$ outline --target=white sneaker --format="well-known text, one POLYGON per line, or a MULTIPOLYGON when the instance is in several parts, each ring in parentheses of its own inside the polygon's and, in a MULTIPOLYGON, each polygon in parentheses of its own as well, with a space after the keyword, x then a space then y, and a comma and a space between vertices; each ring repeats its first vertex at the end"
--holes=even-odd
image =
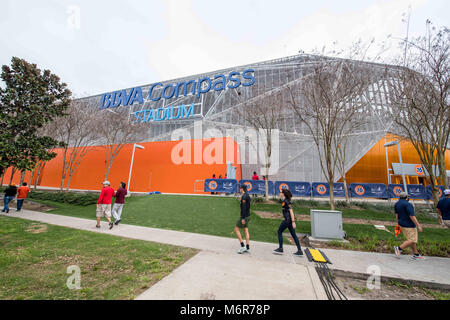
POLYGON ((247 251, 246 247, 242 247, 236 252, 239 254, 241 254, 247 251))

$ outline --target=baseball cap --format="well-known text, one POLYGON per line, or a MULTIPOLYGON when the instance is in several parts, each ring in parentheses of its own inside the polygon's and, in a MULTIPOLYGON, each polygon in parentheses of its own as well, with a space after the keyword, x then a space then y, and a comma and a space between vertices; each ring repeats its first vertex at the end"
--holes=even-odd
POLYGON ((105 181, 101 184, 106 185, 110 185, 110 182, 109 181, 105 181))
POLYGON ((399 195, 400 198, 404 198, 408 197, 408 193, 406 192, 401 192, 399 195))
POLYGON ((450 195, 450 189, 445 189, 444 192, 445 195, 450 195))

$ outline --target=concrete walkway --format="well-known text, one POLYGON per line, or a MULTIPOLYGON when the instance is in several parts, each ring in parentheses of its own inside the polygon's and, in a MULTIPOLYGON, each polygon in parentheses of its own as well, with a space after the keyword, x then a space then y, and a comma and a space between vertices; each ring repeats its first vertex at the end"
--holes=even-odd
MULTIPOLYGON (((296 257, 291 254, 296 251, 295 246, 285 245, 285 254, 281 256, 272 254, 272 250, 276 248, 277 244, 251 241, 251 254, 236 255, 239 245, 237 239, 123 224, 109 230, 106 222, 102 222, 101 228, 97 230, 95 219, 87 219, 23 210, 19 214, 12 210, 5 216, 22 218, 50 224, 130 238, 198 249, 202 251, 141 295, 138 299, 312 299, 326 299, 326 295, 314 268, 315 264, 308 261, 306 257, 296 257)), ((422 282, 442 284, 450 288, 450 258, 426 257, 426 260, 417 261, 404 254, 400 259, 391 254, 325 249, 321 249, 333 263, 328 268, 358 274, 371 274, 371 269, 378 268, 382 277, 398 278, 422 282)))

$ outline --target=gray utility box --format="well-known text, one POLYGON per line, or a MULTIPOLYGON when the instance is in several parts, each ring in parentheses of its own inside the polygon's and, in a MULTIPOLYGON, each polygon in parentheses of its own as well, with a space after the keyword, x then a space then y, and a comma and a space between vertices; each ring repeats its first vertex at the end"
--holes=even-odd
POLYGON ((316 210, 310 209, 311 223, 311 233, 313 238, 334 239, 343 239, 345 234, 343 230, 342 221, 342 212, 338 211, 326 210, 316 210))

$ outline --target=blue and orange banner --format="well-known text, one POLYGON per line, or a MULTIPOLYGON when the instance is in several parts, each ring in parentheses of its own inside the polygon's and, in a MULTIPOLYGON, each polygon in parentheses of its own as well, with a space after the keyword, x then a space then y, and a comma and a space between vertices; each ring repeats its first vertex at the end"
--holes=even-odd
MULTIPOLYGON (((239 188, 244 183, 247 187, 247 192, 250 194, 255 194, 264 195, 265 193, 265 180, 240 180, 239 183, 239 188)), ((273 181, 269 181, 268 184, 268 191, 269 195, 273 195, 273 190, 274 192, 273 185, 273 181)))
POLYGON ((284 188, 288 189, 292 194, 293 196, 306 197, 310 197, 311 195, 311 186, 309 182, 289 181, 276 181, 275 184, 275 193, 278 194, 284 188))
MULTIPOLYGON (((427 196, 425 188, 423 185, 418 185, 408 184, 407 187, 407 192, 409 196, 410 199, 428 199, 427 196)), ((389 184, 388 187, 389 198, 399 198, 400 193, 404 191, 404 188, 402 184, 389 184)))
MULTIPOLYGON (((312 193, 313 197, 324 197, 329 196, 329 184, 324 182, 313 182, 312 185, 312 193)), ((333 192, 334 196, 339 197, 345 197, 345 191, 344 184, 342 183, 334 183, 333 186, 333 192)))
MULTIPOLYGON (((438 186, 438 191, 437 189, 438 195, 439 200, 445 196, 444 193, 445 187, 441 185, 442 186, 438 186)), ((426 187, 426 191, 427 199, 432 199, 432 193, 431 186, 429 185, 427 186, 426 187)))
POLYGON ((207 192, 213 192, 230 193, 234 193, 238 192, 237 180, 233 179, 206 179, 205 182, 204 187, 204 191, 207 192))
POLYGON ((384 198, 384 199, 388 198, 388 194, 386 185, 381 183, 351 183, 349 187, 351 197, 360 198, 384 198))

